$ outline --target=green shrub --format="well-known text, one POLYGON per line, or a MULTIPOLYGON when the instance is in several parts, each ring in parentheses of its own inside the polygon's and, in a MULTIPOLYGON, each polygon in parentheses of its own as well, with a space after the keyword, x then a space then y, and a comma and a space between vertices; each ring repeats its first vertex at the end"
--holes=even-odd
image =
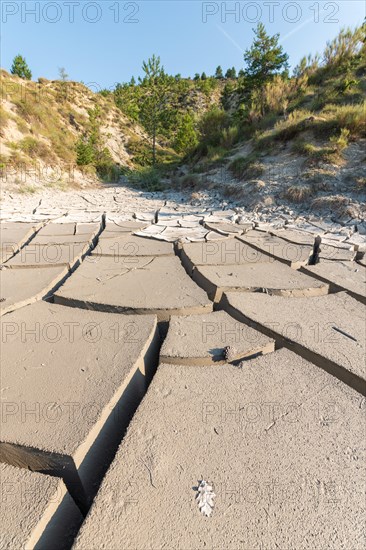
POLYGON ((77 142, 75 146, 76 158, 77 165, 84 167, 87 166, 93 166, 98 177, 105 181, 118 181, 120 176, 119 168, 115 164, 112 156, 109 150, 104 144, 105 138, 101 132, 101 121, 102 113, 98 105, 88 111, 89 117, 88 130, 77 142))
POLYGON ((91 143, 84 137, 80 138, 76 144, 76 161, 77 165, 82 166, 93 164, 95 160, 95 154, 94 149, 91 143))
POLYGON ((24 156, 24 154, 19 151, 13 151, 7 160, 7 164, 10 166, 18 166, 16 167, 23 166, 29 166, 30 162, 28 158, 24 156))
POLYGON ((253 162, 249 163, 246 169, 244 174, 246 178, 251 179, 259 178, 265 172, 265 168, 263 164, 258 162, 253 162))
POLYGON ((339 159, 336 149, 331 147, 316 147, 314 146, 309 148, 309 155, 310 159, 317 163, 323 162, 324 163, 332 163, 336 164, 339 159))
POLYGON ((209 96, 213 90, 217 88, 218 84, 217 80, 212 77, 204 79, 195 81, 195 86, 203 93, 207 96, 209 96))
POLYGON ((36 154, 39 147, 39 141, 36 139, 32 137, 25 137, 23 140, 18 143, 18 147, 24 152, 30 156, 34 156, 36 154))
POLYGON ((348 61, 360 51, 364 41, 364 29, 361 27, 354 29, 348 28, 343 28, 335 39, 328 41, 324 53, 324 61, 327 66, 341 65, 348 61))
POLYGON ((193 115, 189 113, 186 113, 178 117, 178 129, 175 138, 174 143, 174 147, 177 152, 182 153, 188 153, 196 147, 198 143, 198 139, 197 134, 195 127, 195 123, 193 115))
POLYGON ((331 138, 336 132, 340 132, 344 129, 350 131, 347 139, 352 140, 364 137, 366 136, 366 102, 362 102, 354 105, 340 105, 330 104, 325 107, 321 113, 322 120, 317 121, 313 128, 314 136, 321 138, 331 138))
POLYGON ((13 101, 20 116, 21 117, 28 122, 36 122, 43 123, 49 116, 49 111, 46 106, 42 103, 38 97, 34 93, 34 98, 32 101, 31 90, 28 97, 24 99, 14 99, 13 101))
POLYGON ((205 113, 202 118, 199 124, 199 129, 201 136, 201 142, 208 146, 218 146, 220 142, 222 136, 223 130, 229 128, 230 119, 228 114, 223 110, 215 107, 205 113))
POLYGON ((310 111, 300 109, 294 111, 285 119, 280 120, 277 122, 272 130, 267 130, 255 138, 255 145, 256 149, 263 150, 272 145, 273 145, 273 141, 282 141, 286 142, 295 139, 304 129, 304 123, 311 115, 310 111))
POLYGON ((239 135, 239 131, 238 126, 234 125, 232 125, 227 128, 222 129, 222 134, 220 140, 220 145, 223 147, 228 149, 232 147, 238 140, 239 135))
POLYGON ((366 133, 366 101, 362 103, 354 105, 348 105, 333 107, 329 106, 324 110, 324 114, 329 116, 336 124, 338 129, 346 129, 350 131, 349 137, 352 138, 365 137, 366 133))
POLYGON ((103 181, 113 183, 118 183, 122 174, 121 168, 112 162, 105 162, 101 161, 96 164, 96 170, 97 174, 103 181))
POLYGON ((7 122, 10 117, 8 112, 0 105, 0 118, 1 128, 4 128, 7 122))
POLYGON ((299 138, 295 139, 292 145, 292 152, 301 155, 307 156, 309 155, 311 151, 311 147, 309 143, 307 142, 306 142, 304 138, 298 137, 299 138))
POLYGON ((238 157, 233 160, 229 165, 229 169, 236 179, 240 180, 245 179, 249 180, 257 178, 263 175, 265 168, 263 164, 259 162, 256 155, 252 154, 247 157, 238 157))
POLYGON ((111 154, 109 150, 106 147, 96 152, 95 157, 94 165, 96 169, 97 175, 104 181, 115 182, 115 183, 119 181, 121 173, 119 166, 116 165, 111 154))
POLYGON ((155 192, 162 191, 166 188, 161 181, 161 175, 159 171, 155 168, 151 167, 142 167, 130 172, 128 176, 129 181, 134 187, 150 192, 155 192))
POLYGON ((17 189, 17 192, 20 194, 31 194, 35 193, 37 189, 34 186, 30 185, 25 185, 21 184, 17 189))
POLYGON ((330 141, 335 147, 338 153, 340 153, 345 149, 347 148, 348 144, 348 139, 350 135, 350 131, 346 128, 342 128, 339 136, 331 136, 330 141))
POLYGON ((181 178, 180 184, 182 190, 190 189, 194 189, 200 184, 201 180, 201 178, 196 174, 188 174, 181 178))
POLYGON ((247 165, 247 161, 245 157, 236 157, 229 165, 229 169, 235 178, 236 177, 237 179, 241 179, 247 165))
POLYGON ((304 110, 296 110, 289 114, 287 119, 278 121, 274 128, 274 135, 275 139, 282 141, 288 141, 295 138, 304 128, 304 124, 305 120, 311 117, 311 112, 304 110))
POLYGON ((26 154, 30 157, 34 159, 39 158, 45 161, 50 161, 54 160, 55 156, 49 148, 47 144, 31 136, 27 136, 17 143, 19 150, 26 154))
POLYGON ((23 119, 16 115, 14 115, 13 118, 16 123, 18 129, 21 133, 26 134, 28 131, 28 127, 27 123, 23 119))
POLYGON ((293 152, 307 157, 311 162, 316 164, 320 162, 339 164, 342 162, 342 153, 348 145, 348 138, 350 134, 348 129, 343 128, 339 135, 335 135, 330 138, 330 146, 322 147, 318 147, 312 143, 308 142, 303 138, 296 139, 291 147, 293 152))
POLYGON ((151 155, 151 147, 146 143, 136 138, 130 138, 127 144, 127 149, 129 153, 133 156, 134 163, 142 167, 151 165, 152 158, 151 155))
POLYGON ((207 148, 207 156, 206 154, 207 160, 208 160, 215 163, 223 161, 224 158, 227 153, 227 149, 219 145, 217 146, 208 145, 207 148))
POLYGON ((337 152, 336 147, 318 147, 311 143, 307 142, 303 139, 300 139, 295 141, 292 147, 292 151, 296 153, 307 157, 315 162, 331 162, 335 160, 335 156, 337 152))

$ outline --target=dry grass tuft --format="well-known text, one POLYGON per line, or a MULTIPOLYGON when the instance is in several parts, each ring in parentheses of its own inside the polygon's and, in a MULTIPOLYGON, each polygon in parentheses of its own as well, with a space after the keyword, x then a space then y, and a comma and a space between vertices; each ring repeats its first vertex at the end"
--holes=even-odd
POLYGON ((355 184, 355 189, 358 191, 366 191, 366 177, 360 176, 362 177, 356 177, 355 184))
POLYGON ((335 215, 339 218, 356 218, 360 215, 359 205, 352 203, 351 199, 348 198, 342 195, 332 195, 330 196, 326 196, 315 198, 312 202, 311 206, 313 210, 320 212, 321 211, 328 211, 330 214, 335 215))
POLYGON ((40 159, 46 162, 50 163, 56 160, 56 157, 50 149, 47 144, 42 141, 31 136, 27 136, 17 143, 19 150, 26 154, 33 159, 40 159))
POLYGON ((254 179, 262 176, 265 170, 265 166, 259 162, 256 155, 250 155, 247 157, 237 157, 230 163, 228 167, 233 176, 240 181, 254 179))
POLYGON ((302 203, 308 200, 314 194, 314 190, 312 186, 304 184, 300 184, 298 185, 292 185, 286 188, 283 193, 283 197, 289 201, 297 204, 302 203))

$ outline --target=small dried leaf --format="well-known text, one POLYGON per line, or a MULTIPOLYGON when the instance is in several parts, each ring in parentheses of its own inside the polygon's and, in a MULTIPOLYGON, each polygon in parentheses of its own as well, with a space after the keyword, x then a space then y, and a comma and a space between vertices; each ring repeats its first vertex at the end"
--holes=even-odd
POLYGON ((212 487, 209 483, 202 479, 198 488, 198 493, 196 497, 198 504, 200 510, 202 514, 208 517, 210 516, 214 508, 214 504, 213 500, 216 495, 215 494, 212 487))

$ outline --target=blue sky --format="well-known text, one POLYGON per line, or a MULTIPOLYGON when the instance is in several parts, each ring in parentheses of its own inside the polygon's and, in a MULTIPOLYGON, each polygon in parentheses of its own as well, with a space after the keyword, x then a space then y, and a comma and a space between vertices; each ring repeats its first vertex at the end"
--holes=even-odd
POLYGON ((304 54, 322 52, 327 40, 333 38, 342 26, 355 26, 361 24, 365 15, 365 2, 361 0, 328 1, 300 0, 296 2, 285 1, 202 2, 198 0, 133 1, 111 0, 55 0, 29 1, 3 0, 1 17, 2 51, 1 66, 9 71, 14 56, 19 53, 25 56, 35 79, 41 76, 52 79, 57 78, 59 67, 65 67, 71 79, 85 82, 95 88, 113 87, 115 83, 129 80, 132 75, 139 76, 142 61, 154 53, 160 56, 166 71, 172 74, 180 73, 184 76, 193 76, 195 72, 213 74, 218 64, 225 69, 234 65, 239 70, 243 65, 243 51, 251 44, 253 37, 252 29, 259 20, 263 22, 270 33, 280 33, 283 46, 290 56, 290 62, 293 68, 304 54))

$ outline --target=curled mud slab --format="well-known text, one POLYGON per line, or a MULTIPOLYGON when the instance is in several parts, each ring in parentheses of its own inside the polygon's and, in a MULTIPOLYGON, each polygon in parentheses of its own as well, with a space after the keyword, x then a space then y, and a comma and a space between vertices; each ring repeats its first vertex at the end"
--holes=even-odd
POLYGON ((100 238, 97 246, 93 254, 95 255, 116 257, 120 256, 125 257, 132 256, 165 256, 174 255, 174 247, 172 243, 144 238, 132 235, 122 236, 112 238, 111 236, 104 237, 104 232, 100 238))
POLYGON ((2 416, 0 454, 0 461, 62 477, 73 497, 83 511, 87 510, 88 498, 92 491, 92 481, 98 470, 98 462, 108 446, 112 449, 115 438, 119 441, 152 376, 158 360, 159 341, 155 316, 116 316, 112 314, 73 309, 44 302, 40 302, 9 315, 2 321, 2 348, 4 360, 2 364, 2 416))
POLYGON ((272 260, 267 255, 260 252, 248 245, 235 238, 230 238, 218 241, 184 244, 181 251, 181 260, 188 274, 192 274, 195 267, 204 266, 235 265, 241 265, 259 263, 268 263, 272 260))
POLYGON ((160 352, 160 361, 172 364, 200 365, 221 364, 237 361, 244 358, 274 351, 274 340, 234 319, 224 311, 219 311, 207 314, 175 317, 170 320, 169 330, 160 352))
POLYGON ((238 239, 251 246, 258 251, 271 257, 295 269, 297 269, 303 265, 307 265, 313 252, 313 247, 305 244, 292 243, 275 236, 257 231, 250 231, 243 236, 238 237, 238 239))
MULTIPOLYGON (((0 464, 1 490, 1 501, 0 505, 2 522, 1 537, 1 546, 2 550, 29 549, 36 548, 40 540, 51 526, 54 512, 65 498, 70 498, 62 481, 56 478, 5 464, 0 464)), ((75 514, 80 515, 74 504, 69 503, 75 514)))
POLYGON ((174 256, 158 257, 105 257, 96 255, 87 259, 73 275, 66 282, 55 295, 55 302, 67 305, 124 313, 149 313, 156 314, 159 320, 168 320, 170 315, 193 314, 212 311, 212 304, 207 297, 206 293, 195 284, 186 273, 178 258, 174 256))
POLYGON ((300 298, 286 298, 261 294, 241 293, 229 293, 224 295, 220 305, 236 319, 249 324, 275 339, 278 344, 284 345, 309 360, 333 374, 358 391, 365 394, 366 388, 366 371, 364 359, 366 354, 365 331, 366 314, 364 306, 345 292, 316 297, 300 298))
POLYGON ((41 227, 42 223, 5 223, 0 223, 0 241, 1 263, 5 262, 10 258, 25 244, 31 239, 37 230, 41 227))
POLYGON ((271 263, 263 263, 259 262, 251 264, 220 266, 203 266, 195 268, 192 275, 194 281, 205 290, 210 298, 215 302, 219 302, 223 293, 228 291, 249 292, 263 292, 274 295, 299 297, 323 295, 328 293, 328 285, 325 283, 292 269, 280 262, 275 261, 271 263))
POLYGON ((366 304, 366 270, 356 262, 339 262, 328 260, 321 260, 318 264, 302 268, 303 272, 315 277, 319 280, 330 284, 330 288, 332 292, 337 292, 342 290, 346 290, 356 299, 366 304))
POLYGON ((1 270, 1 296, 0 309, 1 315, 13 311, 50 295, 61 283, 70 274, 67 266, 60 266, 38 267, 30 267, 27 269, 13 269, 5 268, 1 270))

